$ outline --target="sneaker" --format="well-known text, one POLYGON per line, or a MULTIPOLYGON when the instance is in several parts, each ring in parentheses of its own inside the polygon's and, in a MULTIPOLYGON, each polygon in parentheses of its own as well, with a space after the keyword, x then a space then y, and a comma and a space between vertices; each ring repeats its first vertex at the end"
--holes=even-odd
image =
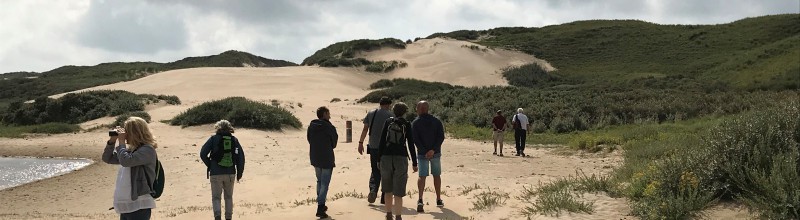
POLYGON ((526 154, 522 153, 521 152, 521 157, 526 157, 526 154))
POLYGON ((500 153, 498 156, 502 157, 503 155, 504 157, 503 153, 500 153))
POLYGON ((424 207, 424 204, 422 200, 418 200, 417 208, 417 212, 421 213, 424 212, 423 205, 424 207))
POLYGON ((441 200, 437 200, 437 207, 444 207, 444 205, 443 200, 439 199, 441 200))
POLYGON ((374 203, 377 197, 377 193, 375 192, 370 192, 368 195, 368 201, 370 204, 374 203))
POLYGON ((497 155, 497 152, 493 152, 493 155, 497 155))

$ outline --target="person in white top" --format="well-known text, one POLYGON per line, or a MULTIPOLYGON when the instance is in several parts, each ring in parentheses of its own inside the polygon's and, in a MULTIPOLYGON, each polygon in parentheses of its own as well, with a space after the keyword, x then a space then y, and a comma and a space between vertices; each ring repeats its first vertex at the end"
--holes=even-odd
POLYGON ((520 156, 524 157, 526 156, 524 153, 526 137, 529 130, 530 124, 528 118, 524 113, 524 111, 521 107, 517 109, 517 114, 513 116, 512 123, 513 127, 515 131, 516 156, 520 156))
POLYGON ((105 163, 112 164, 120 164, 116 180, 116 184, 113 199, 113 207, 120 216, 120 220, 149 220, 151 217, 151 209, 156 208, 156 203, 151 194, 154 178, 149 178, 155 176, 155 170, 157 162, 157 155, 155 150, 157 146, 152 134, 149 129, 146 121, 138 117, 131 117, 125 121, 123 127, 118 127, 109 133, 110 137, 104 150, 102 158, 105 163), (114 146, 117 141, 119 141, 119 145, 114 146))

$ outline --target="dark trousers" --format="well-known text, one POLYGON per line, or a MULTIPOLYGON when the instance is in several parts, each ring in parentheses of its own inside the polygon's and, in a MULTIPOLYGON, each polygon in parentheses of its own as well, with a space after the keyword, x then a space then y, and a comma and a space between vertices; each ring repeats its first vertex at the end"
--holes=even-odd
POLYGON ((120 220, 149 220, 151 216, 151 209, 141 209, 134 212, 120 214, 120 220))
POLYGON ((526 130, 520 129, 515 129, 515 141, 517 153, 522 153, 524 152, 526 139, 527 134, 526 130))
MULTIPOLYGON (((379 167, 378 169, 378 164, 380 160, 376 153, 372 151, 377 151, 377 149, 373 150, 374 149, 368 149, 368 153, 370 156, 371 169, 371 173, 369 181, 369 184, 370 192, 379 192, 379 189, 381 181, 381 173, 379 167)), ((383 193, 381 193, 381 200, 383 197, 383 193)))

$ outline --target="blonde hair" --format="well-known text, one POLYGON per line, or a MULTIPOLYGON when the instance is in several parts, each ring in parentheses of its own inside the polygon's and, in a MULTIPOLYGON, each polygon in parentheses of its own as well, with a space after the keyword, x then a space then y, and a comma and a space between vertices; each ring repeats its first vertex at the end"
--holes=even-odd
POLYGON ((230 122, 226 120, 223 119, 215 123, 214 127, 217 131, 218 132, 227 132, 234 133, 234 129, 230 122))
POLYGON ((128 148, 131 152, 137 149, 137 148, 147 144, 151 145, 154 149, 157 148, 157 144, 153 136, 148 127, 147 122, 143 119, 139 117, 131 117, 124 122, 124 128, 126 135, 128 144, 128 148))

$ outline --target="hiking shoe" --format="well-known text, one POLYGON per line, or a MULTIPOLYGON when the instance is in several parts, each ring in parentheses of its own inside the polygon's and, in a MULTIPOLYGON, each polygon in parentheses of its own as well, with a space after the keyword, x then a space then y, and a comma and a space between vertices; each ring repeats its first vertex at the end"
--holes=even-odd
POLYGON ((417 208, 417 212, 421 213, 424 212, 423 205, 424 207, 424 204, 422 200, 418 200, 417 208))
POLYGON ((326 214, 327 208, 327 206, 318 206, 316 214, 316 217, 318 217, 322 219, 327 218, 330 216, 326 214))
MULTIPOLYGON (((374 203, 377 197, 377 193, 375 192, 370 192, 368 195, 368 201, 370 204, 374 203)), ((382 200, 381 202, 383 202, 382 200)))
POLYGON ((437 203, 437 207, 444 207, 444 205, 443 200, 439 199, 436 203, 437 203))

